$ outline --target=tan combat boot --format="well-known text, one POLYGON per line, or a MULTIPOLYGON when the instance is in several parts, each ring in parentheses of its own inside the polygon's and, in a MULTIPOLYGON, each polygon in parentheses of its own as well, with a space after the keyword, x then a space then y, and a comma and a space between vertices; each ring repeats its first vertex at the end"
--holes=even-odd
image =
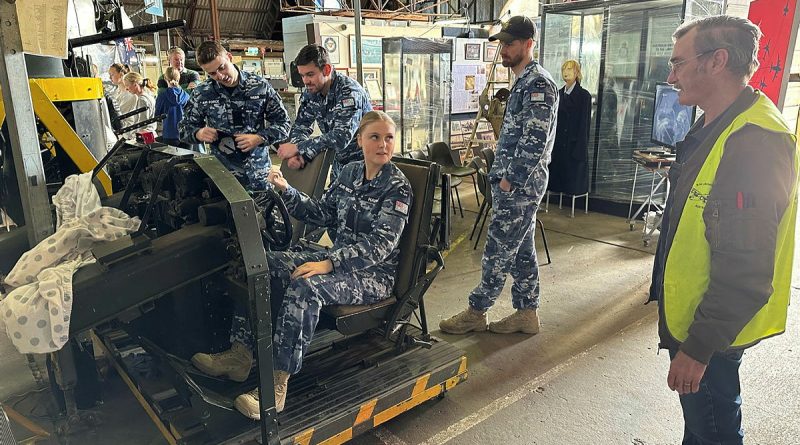
POLYGON ((440 330, 446 333, 453 334, 465 334, 472 331, 484 331, 487 329, 488 321, 487 313, 475 310, 471 308, 467 309, 447 319, 440 321, 439 326, 440 330))
POLYGON ((528 334, 537 334, 540 329, 540 325, 538 315, 536 309, 521 309, 497 322, 490 323, 488 327, 491 332, 504 334, 518 332, 522 332, 528 334))
MULTIPOLYGON (((260 420, 259 397, 259 391, 257 387, 250 392, 239 395, 234 402, 234 407, 241 413, 247 417, 254 420, 260 420)), ((276 412, 281 413, 284 408, 288 385, 289 374, 283 371, 275 371, 274 376, 275 399, 276 405, 276 412)))
POLYGON ((259 388, 255 388, 249 392, 237 396, 234 402, 234 407, 241 413, 247 417, 254 420, 260 420, 259 388))
POLYGON ((204 373, 211 376, 225 376, 230 379, 237 382, 244 382, 249 375, 252 365, 253 356, 251 351, 244 345, 238 342, 234 342, 229 350, 215 354, 196 353, 191 359, 192 364, 198 369, 204 373))

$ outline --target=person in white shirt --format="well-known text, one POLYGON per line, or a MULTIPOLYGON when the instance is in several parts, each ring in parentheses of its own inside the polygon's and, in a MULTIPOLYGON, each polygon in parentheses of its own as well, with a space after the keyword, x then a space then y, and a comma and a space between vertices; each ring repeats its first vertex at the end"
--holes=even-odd
MULTIPOLYGON (((130 118, 132 122, 128 125, 132 125, 154 117, 155 111, 155 97, 156 87, 150 79, 144 78, 141 74, 134 72, 124 75, 123 82, 126 90, 136 98, 137 100, 133 109, 146 107, 147 110, 135 115, 130 118)), ((144 127, 133 130, 124 136, 130 139, 135 138, 135 132, 150 131, 156 132, 157 123, 153 122, 144 127)))

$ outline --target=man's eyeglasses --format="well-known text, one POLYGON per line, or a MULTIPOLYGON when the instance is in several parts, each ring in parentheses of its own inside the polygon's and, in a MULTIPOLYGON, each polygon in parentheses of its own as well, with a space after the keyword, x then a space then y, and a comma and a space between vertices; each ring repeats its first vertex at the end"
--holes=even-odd
POLYGON ((678 60, 670 60, 668 63, 671 72, 677 73, 683 65, 690 61, 701 57, 707 55, 716 51, 721 48, 717 48, 708 50, 695 55, 695 56, 686 59, 678 60))

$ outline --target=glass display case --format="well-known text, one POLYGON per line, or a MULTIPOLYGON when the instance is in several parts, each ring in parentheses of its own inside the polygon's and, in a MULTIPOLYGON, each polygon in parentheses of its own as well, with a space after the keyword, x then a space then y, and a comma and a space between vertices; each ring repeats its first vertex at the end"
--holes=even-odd
MULTIPOLYGON (((651 141, 653 107, 656 85, 666 80, 669 73, 668 62, 673 47, 672 34, 681 22, 683 16, 695 18, 722 13, 722 2, 714 0, 588 0, 548 5, 543 8, 541 50, 541 63, 555 78, 559 87, 563 86, 560 67, 566 59, 575 59, 581 63, 584 80, 581 84, 593 95, 592 126, 590 132, 590 189, 594 199, 608 203, 625 203, 624 207, 611 205, 603 207, 616 214, 618 208, 626 209, 631 198, 635 168, 632 158, 634 150, 657 148, 651 141)), ((637 188, 633 193, 637 200, 643 200, 649 191, 646 185, 637 188)))
POLYGON ((428 143, 449 140, 450 136, 449 122, 451 105, 450 98, 451 66, 453 48, 451 40, 439 39, 411 38, 383 38, 383 92, 384 110, 398 125, 396 140, 396 151, 402 154, 424 149, 428 143))

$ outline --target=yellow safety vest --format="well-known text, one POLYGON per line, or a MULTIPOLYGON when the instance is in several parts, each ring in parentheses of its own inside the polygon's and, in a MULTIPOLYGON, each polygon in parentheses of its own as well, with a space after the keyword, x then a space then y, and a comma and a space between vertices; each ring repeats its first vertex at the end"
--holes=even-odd
MULTIPOLYGON (((783 333, 785 329, 789 301, 795 236, 797 178, 800 165, 795 135, 791 132, 780 113, 768 97, 757 91, 759 97, 751 107, 737 117, 721 134, 712 148, 693 185, 693 189, 703 196, 708 196, 715 180, 716 174, 728 137, 746 124, 753 124, 770 131, 788 134, 795 142, 794 170, 796 175, 788 206, 779 224, 778 229, 772 285, 773 291, 766 305, 762 307, 738 335, 731 346, 744 347, 771 336, 783 333)), ((665 265, 663 306, 667 328, 675 339, 682 342, 688 338, 688 330, 693 321, 696 310, 707 290, 710 282, 710 247, 705 235, 706 228, 703 216, 706 200, 686 200, 665 265)))

